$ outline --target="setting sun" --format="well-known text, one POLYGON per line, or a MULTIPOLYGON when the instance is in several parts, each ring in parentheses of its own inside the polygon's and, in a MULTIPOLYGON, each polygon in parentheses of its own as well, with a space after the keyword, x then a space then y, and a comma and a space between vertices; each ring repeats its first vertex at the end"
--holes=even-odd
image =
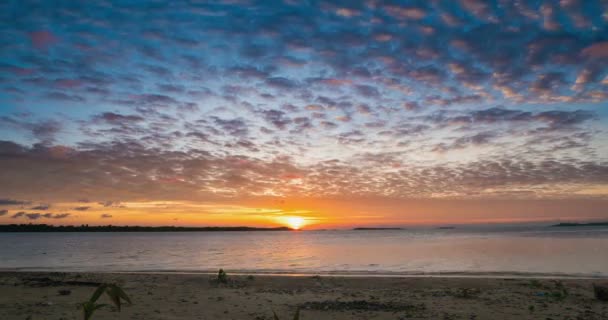
POLYGON ((299 217, 295 216, 293 217, 288 217, 286 220, 286 222, 290 228, 298 230, 299 229, 304 225, 305 221, 302 217, 299 217))

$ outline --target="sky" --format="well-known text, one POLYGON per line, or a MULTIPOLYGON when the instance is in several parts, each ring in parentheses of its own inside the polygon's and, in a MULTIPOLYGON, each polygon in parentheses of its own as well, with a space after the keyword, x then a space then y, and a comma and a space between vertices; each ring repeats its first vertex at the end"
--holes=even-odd
POLYGON ((237 225, 268 226, 301 224, 309 228, 425 224, 608 220, 608 2, 600 0, 520 1, 515 0, 335 1, 52 1, 8 0, 0 2, 0 223, 184 225, 237 225))

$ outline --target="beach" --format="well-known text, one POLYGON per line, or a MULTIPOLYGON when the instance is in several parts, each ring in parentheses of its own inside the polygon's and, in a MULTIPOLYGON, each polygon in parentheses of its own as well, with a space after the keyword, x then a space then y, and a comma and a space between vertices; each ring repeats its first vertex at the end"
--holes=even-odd
MULTIPOLYGON (((607 283, 606 279, 551 278, 487 277, 392 277, 364 276, 350 277, 307 275, 232 275, 229 269, 227 283, 219 283, 214 274, 158 273, 60 273, 38 272, 0 272, 0 319, 82 319, 82 310, 77 310, 77 304, 88 299, 100 283, 115 283, 120 285, 132 300, 132 305, 125 305, 119 314, 114 307, 107 306, 96 311, 92 319, 250 319, 254 320, 273 319, 273 309, 280 319, 292 319, 296 310, 300 308, 300 319, 586 319, 608 319, 608 303, 595 299, 592 284, 607 283)), ((98 303, 110 303, 109 299, 103 295, 98 303)))

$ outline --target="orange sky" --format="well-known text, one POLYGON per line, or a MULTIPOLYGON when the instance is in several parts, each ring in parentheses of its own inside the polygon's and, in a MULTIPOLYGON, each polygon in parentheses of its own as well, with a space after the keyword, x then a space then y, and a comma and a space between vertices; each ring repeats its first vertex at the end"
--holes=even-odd
POLYGON ((48 211, 59 212, 71 212, 70 216, 60 219, 41 216, 27 222, 57 224, 130 225, 223 226, 281 226, 302 227, 306 229, 333 228, 347 228, 359 226, 395 226, 479 223, 501 223, 553 221, 561 220, 568 221, 596 220, 605 218, 608 201, 602 199, 522 200, 482 200, 435 199, 409 200, 385 198, 332 199, 308 198, 291 199, 259 198, 241 200, 239 204, 229 202, 219 203, 205 203, 190 201, 128 201, 109 205, 95 202, 65 202, 55 203, 47 210, 31 210, 37 208, 33 204, 8 206, 7 213, 0 217, 0 223, 14 223, 21 222, 12 217, 19 212, 38 213, 43 214, 48 211))
POLYGON ((406 7, 381 1, 254 1, 244 6, 241 1, 203 1, 199 4, 149 6, 146 2, 130 1, 127 7, 108 6, 99 1, 60 2, 40 1, 30 8, 25 2, 0 1, 0 15, 11 16, 0 24, 4 50, 0 50, 0 223, 277 226, 302 224, 308 228, 603 219, 608 220, 608 17, 608 0, 534 1, 499 1, 500 5, 465 5, 485 1, 411 1, 406 7))

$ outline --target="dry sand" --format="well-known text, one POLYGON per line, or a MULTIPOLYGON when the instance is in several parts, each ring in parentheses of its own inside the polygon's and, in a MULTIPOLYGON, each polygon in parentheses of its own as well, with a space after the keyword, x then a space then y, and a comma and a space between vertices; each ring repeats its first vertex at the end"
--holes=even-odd
MULTIPOLYGON (((556 297, 557 292, 564 292, 554 280, 544 279, 540 280, 497 278, 411 278, 280 276, 229 276, 229 284, 218 284, 209 274, 103 274, 73 273, 25 273, 5 272, 0 274, 0 319, 53 319, 82 319, 81 310, 77 310, 77 303, 87 300, 100 282, 121 284, 133 301, 133 305, 124 307, 120 313, 113 307, 106 307, 97 311, 92 319, 248 319, 252 320, 273 319, 272 310, 276 311, 280 319, 292 319, 296 309, 300 307, 302 320, 325 319, 557 319, 608 319, 608 303, 595 300, 591 284, 605 281, 573 279, 561 280, 568 293, 565 298, 556 297), (60 290, 70 290, 63 295, 59 294, 60 290)), ((109 303, 105 295, 99 301, 109 303)))

